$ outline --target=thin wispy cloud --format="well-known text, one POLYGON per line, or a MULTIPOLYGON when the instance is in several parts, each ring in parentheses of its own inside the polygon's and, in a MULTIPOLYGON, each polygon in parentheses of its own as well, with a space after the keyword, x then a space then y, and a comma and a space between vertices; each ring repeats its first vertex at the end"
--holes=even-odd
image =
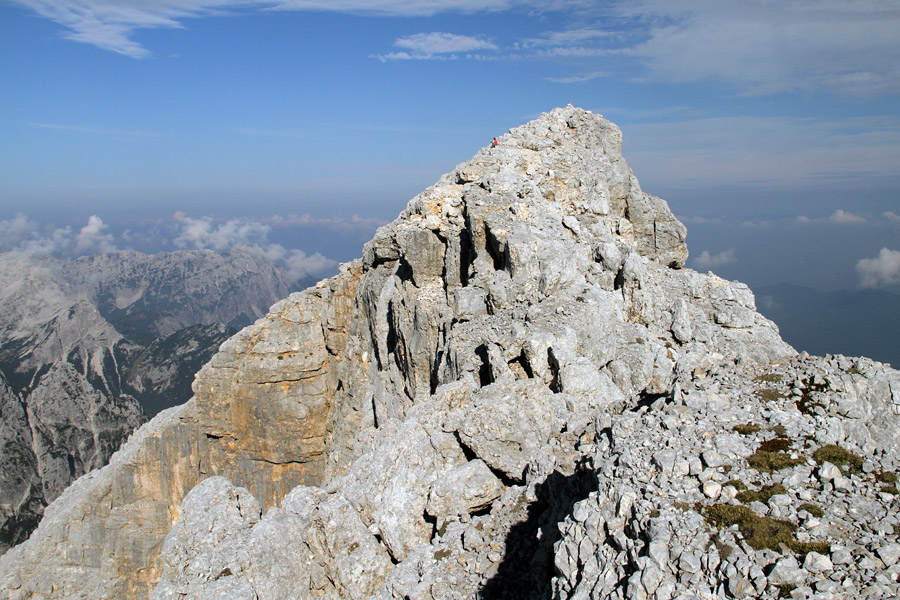
MULTIPOLYGON (((822 90, 855 95, 900 94, 900 7, 892 0, 823 0, 813 3, 801 0, 726 2, 714 0, 625 0, 599 4, 580 0, 558 0, 548 3, 531 0, 186 0, 11 0, 67 28, 63 37, 136 58, 149 57, 152 51, 133 39, 136 31, 153 28, 180 28, 186 19, 218 15, 232 10, 259 11, 333 12, 384 17, 428 17, 444 13, 465 14, 510 11, 532 14, 557 10, 582 25, 516 41, 507 57, 596 59, 596 72, 605 71, 610 57, 635 63, 627 68, 642 67, 647 73, 630 76, 675 83, 717 81, 732 84, 741 93, 754 95, 799 90, 822 90)), ((458 34, 424 33, 398 40, 399 51, 375 56, 384 60, 439 58, 476 50, 499 51, 490 41, 458 34)))
POLYGON ((860 281, 860 286, 864 288, 875 288, 900 284, 900 251, 882 248, 876 258, 864 259, 858 261, 856 268, 860 281))
POLYGON ((305 213, 300 215, 290 214, 285 216, 277 215, 260 220, 273 227, 308 227, 325 228, 341 232, 373 232, 379 227, 388 223, 387 219, 372 217, 363 217, 359 215, 352 215, 348 217, 339 216, 323 217, 316 217, 305 213))
POLYGON ((620 18, 632 19, 645 27, 646 38, 625 48, 628 54, 646 65, 654 79, 672 82, 721 81, 736 85, 748 94, 766 94, 783 91, 824 89, 854 95, 900 93, 900 44, 896 33, 900 28, 900 6, 892 0, 869 0, 861 3, 839 0, 767 2, 763 0, 724 2, 713 0, 634 0, 614 4, 613 12, 620 18))
POLYGON ((26 125, 36 128, 86 134, 122 138, 120 137, 133 138, 156 138, 161 137, 161 134, 151 131, 125 130, 121 129, 78 125, 59 124, 31 122, 26 125))
POLYGON ((394 43, 395 46, 404 50, 376 56, 381 60, 398 60, 446 58, 453 57, 461 53, 469 53, 481 50, 496 50, 497 46, 492 42, 482 38, 443 32, 431 32, 429 33, 419 33, 397 39, 394 43))
POLYGON ((888 223, 895 225, 900 225, 900 215, 897 214, 891 211, 885 211, 883 214, 888 223))
POLYGON ((549 77, 545 80, 555 83, 572 84, 584 83, 595 79, 607 77, 611 74, 607 71, 598 71, 596 72, 588 73, 581 75, 566 77, 549 77))
POLYGON ((468 13, 507 10, 515 6, 532 3, 508 0, 345 0, 157 0, 150 2, 144 0, 11 0, 43 17, 53 20, 67 29, 66 39, 93 45, 99 48, 135 58, 147 58, 153 53, 132 38, 137 30, 157 28, 180 28, 185 19, 223 14, 231 10, 271 10, 313 12, 337 12, 377 16, 418 17, 431 16, 445 12, 468 13))
POLYGON ((664 182, 669 186, 691 185, 695 182, 754 185, 754 187, 821 184, 824 173, 842 181, 867 182, 880 177, 894 177, 900 160, 900 120, 893 116, 873 117, 852 117, 830 120, 806 118, 735 116, 640 123, 621 126, 627 142, 626 158, 642 182, 664 182))

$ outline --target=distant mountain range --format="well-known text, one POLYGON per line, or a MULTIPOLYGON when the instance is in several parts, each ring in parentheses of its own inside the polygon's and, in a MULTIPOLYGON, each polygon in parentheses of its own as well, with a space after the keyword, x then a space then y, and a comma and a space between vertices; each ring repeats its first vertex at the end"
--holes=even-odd
POLYGON ((900 367, 900 295, 880 290, 845 290, 825 292, 786 283, 754 289, 758 310, 778 325, 782 338, 800 351, 806 351, 813 355, 840 354, 848 356, 865 356, 900 367))
POLYGON ((188 401, 195 372, 214 354, 220 344, 244 326, 265 315, 270 305, 290 292, 284 273, 257 252, 237 247, 226 256, 210 251, 184 251, 152 256, 128 250, 67 261, 9 253, 0 255, 0 460, 0 551, 26 538, 39 521, 44 507, 80 475, 104 465, 133 429, 162 409, 188 401))

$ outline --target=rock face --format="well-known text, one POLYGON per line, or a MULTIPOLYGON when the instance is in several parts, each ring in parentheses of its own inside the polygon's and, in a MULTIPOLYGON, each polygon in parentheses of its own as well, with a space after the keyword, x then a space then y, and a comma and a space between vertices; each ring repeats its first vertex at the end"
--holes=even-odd
POLYGON ((231 325, 241 326, 264 314, 263 308, 288 292, 281 273, 252 251, 236 249, 227 257, 203 250, 153 256, 127 251, 69 261, 0 253, 0 367, 5 389, 0 415, 0 436, 7 450, 0 457, 0 552, 26 538, 37 524, 45 507, 79 476, 104 465, 133 429, 145 421, 143 407, 149 414, 190 399, 193 376, 222 342, 236 331, 231 325))
POLYGON ((274 305, 267 316, 241 331, 198 373, 191 403, 162 413, 135 433, 109 465, 78 480, 53 504, 33 537, 0 558, 0 598, 529 598, 646 598, 778 596, 790 585, 844 593, 874 586, 888 594, 897 590, 897 508, 890 481, 898 466, 900 382, 897 372, 867 360, 799 357, 757 311, 748 287, 686 269, 685 231, 662 200, 643 193, 620 154, 621 134, 614 125, 595 115, 567 106, 511 131, 412 200, 397 221, 380 229, 359 260, 342 266, 339 275, 274 305))

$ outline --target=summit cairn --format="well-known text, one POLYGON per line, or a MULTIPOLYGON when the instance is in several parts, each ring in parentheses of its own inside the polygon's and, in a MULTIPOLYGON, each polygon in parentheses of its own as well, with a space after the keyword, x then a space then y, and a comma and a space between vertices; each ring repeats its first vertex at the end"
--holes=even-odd
POLYGON ((757 311, 748 287, 684 268, 686 231, 662 200, 643 192, 621 155, 621 132, 605 119, 569 105, 512 130, 417 196, 395 222, 379 229, 359 260, 343 265, 338 275, 274 305, 267 316, 230 339, 196 377, 192 402, 162 414, 138 431, 106 468, 79 480, 56 501, 32 538, 0 559, 0 598, 423 598, 700 598, 862 593, 897 594, 900 557, 895 479, 900 465, 900 374, 872 360, 797 355, 757 311))

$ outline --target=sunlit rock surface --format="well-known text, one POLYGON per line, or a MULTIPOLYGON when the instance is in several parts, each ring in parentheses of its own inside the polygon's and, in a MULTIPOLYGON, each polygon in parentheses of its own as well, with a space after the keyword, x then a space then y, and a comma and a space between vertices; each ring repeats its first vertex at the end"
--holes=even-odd
POLYGON ((160 415, 138 431, 107 467, 80 479, 57 500, 32 538, 0 559, 0 597, 13 598, 515 598, 639 598, 779 596, 784 584, 829 593, 898 590, 897 499, 886 487, 898 467, 900 384, 897 372, 872 361, 799 356, 779 338, 776 327, 757 313, 748 287, 684 268, 686 231, 661 200, 643 192, 621 156, 620 130, 599 116, 568 106, 513 130, 414 198, 396 221, 378 230, 359 260, 343 265, 338 275, 273 306, 268 315, 230 339, 196 377, 194 401, 160 415), (721 521, 719 503, 791 522, 774 548, 756 548, 721 521), (862 458, 857 469, 835 474, 819 448, 831 444, 862 458), (783 486, 741 502, 732 473, 754 493, 778 482, 783 486), (830 574, 847 571, 849 584, 835 589, 830 574), (763 442, 780 456, 753 457, 763 442), (801 503, 816 504, 825 512, 817 518, 801 503))

